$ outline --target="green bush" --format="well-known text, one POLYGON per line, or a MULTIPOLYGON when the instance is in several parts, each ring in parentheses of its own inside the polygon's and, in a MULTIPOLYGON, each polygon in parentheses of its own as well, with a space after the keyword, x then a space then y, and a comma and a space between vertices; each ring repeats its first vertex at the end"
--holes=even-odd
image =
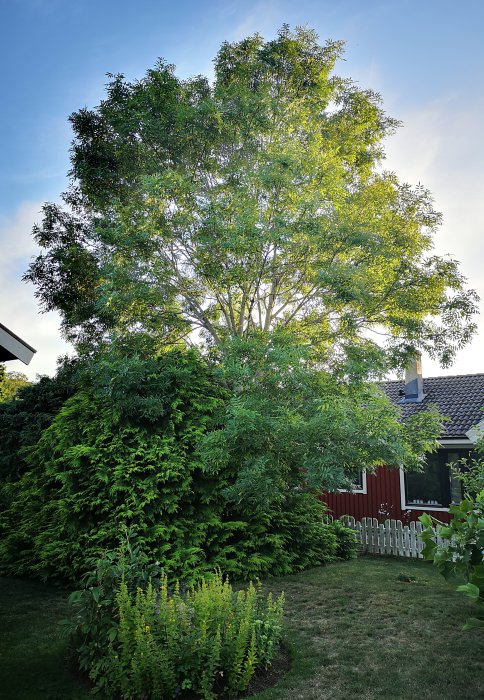
POLYGON ((286 574, 329 561, 335 557, 336 539, 331 529, 321 524, 324 508, 315 495, 289 485, 262 505, 243 498, 234 500, 228 492, 238 474, 233 464, 210 471, 197 448, 214 427, 225 409, 226 391, 214 377, 209 365, 193 353, 173 351, 151 360, 123 357, 100 360, 90 375, 84 377, 76 394, 67 400, 35 445, 24 450, 21 472, 7 484, 8 505, 1 516, 0 539, 0 569, 4 574, 34 576, 71 585, 92 568, 92 560, 117 547, 124 527, 137 529, 137 544, 153 562, 158 560, 169 578, 192 582, 218 567, 236 581, 286 574))
POLYGON ((335 555, 338 559, 349 560, 357 557, 359 550, 359 544, 354 530, 344 525, 344 523, 339 520, 334 520, 330 525, 336 537, 336 548, 335 555))
MULTIPOLYGON (((181 594, 178 582, 170 591, 166 575, 161 574, 158 580, 132 576, 137 567, 126 566, 126 554, 123 560, 98 562, 96 573, 85 581, 85 589, 72 595, 71 602, 76 608, 75 626, 80 666, 88 671, 97 691, 109 696, 126 700, 145 698, 171 699, 186 692, 207 700, 214 698, 222 691, 232 695, 245 690, 256 670, 270 665, 278 648, 282 632, 283 594, 276 600, 263 595, 260 583, 235 592, 219 571, 181 594)), ((146 575, 148 569, 138 552, 131 551, 128 558, 131 565, 136 560, 146 575)))
POLYGON ((111 377, 104 385, 96 386, 93 378, 64 404, 57 415, 25 457, 29 467, 11 487, 11 504, 4 516, 4 535, 0 542, 0 566, 4 572, 15 575, 32 575, 65 583, 73 583, 89 569, 88 561, 104 550, 116 549, 124 526, 137 529, 140 546, 153 561, 159 559, 172 577, 195 578, 205 570, 204 544, 219 530, 223 502, 215 478, 204 476, 196 450, 197 442, 203 434, 219 401, 220 389, 213 385, 209 370, 192 353, 171 352, 158 360, 144 361, 133 360, 110 365, 111 377))
POLYGON ((35 445, 42 433, 52 422, 55 416, 68 398, 73 395, 75 388, 76 362, 70 361, 60 366, 57 375, 53 378, 44 375, 35 383, 26 385, 20 388, 14 398, 0 402, 0 486, 17 478, 29 468, 24 459, 24 449, 35 445))
POLYGON ((258 583, 236 593, 219 572, 210 580, 202 581, 181 597, 178 586, 169 595, 166 578, 162 579, 160 587, 156 589, 150 582, 145 592, 139 588, 133 602, 125 582, 121 584, 117 597, 116 611, 119 621, 117 638, 111 647, 107 676, 110 695, 128 700, 145 697, 171 699, 181 690, 187 690, 206 700, 216 697, 219 691, 226 691, 232 695, 247 688, 256 668, 269 666, 277 649, 282 632, 283 594, 274 603, 270 594, 265 598, 258 583))
POLYGON ((151 562, 139 546, 133 543, 136 539, 136 533, 126 531, 121 546, 116 550, 105 552, 100 557, 86 560, 87 565, 93 568, 81 578, 82 589, 72 592, 68 599, 73 611, 72 619, 63 621, 71 638, 71 646, 75 651, 79 668, 90 675, 92 681, 102 688, 104 681, 107 662, 106 650, 117 633, 117 629, 113 614, 118 590, 122 580, 133 592, 139 587, 146 588, 150 580, 154 585, 159 580, 161 569, 158 563, 151 562))

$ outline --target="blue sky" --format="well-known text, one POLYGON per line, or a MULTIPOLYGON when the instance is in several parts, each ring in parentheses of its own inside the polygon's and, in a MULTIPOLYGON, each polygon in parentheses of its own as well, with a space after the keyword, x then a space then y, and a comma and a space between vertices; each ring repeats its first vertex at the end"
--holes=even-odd
MULTIPOLYGON (((335 71, 381 93, 387 111, 405 125, 388 143, 386 167, 396 171, 403 181, 421 182, 433 191, 437 208, 444 213, 444 224, 435 242, 438 254, 450 253, 459 260, 471 285, 484 297, 483 267, 484 257, 484 132, 482 125, 484 99, 482 27, 484 23, 484 3, 479 0, 358 0, 317 0, 203 1, 97 0, 0 0, 0 39, 2 90, 0 117, 0 234, 3 255, 0 260, 0 320, 36 347, 38 353, 27 370, 18 362, 9 365, 30 375, 54 372, 56 356, 65 351, 55 314, 39 316, 33 288, 19 280, 36 248, 29 234, 44 201, 55 201, 66 187, 70 133, 68 115, 83 106, 94 107, 102 97, 107 72, 124 74, 129 78, 141 77, 160 55, 176 65, 179 76, 212 72, 212 61, 222 41, 233 41, 258 31, 270 39, 283 23, 312 26, 324 42, 325 38, 346 40, 346 56, 335 71)), ((484 372, 484 318, 480 319, 481 332, 470 347, 461 352, 453 368, 445 372, 424 357, 425 374, 484 372)))

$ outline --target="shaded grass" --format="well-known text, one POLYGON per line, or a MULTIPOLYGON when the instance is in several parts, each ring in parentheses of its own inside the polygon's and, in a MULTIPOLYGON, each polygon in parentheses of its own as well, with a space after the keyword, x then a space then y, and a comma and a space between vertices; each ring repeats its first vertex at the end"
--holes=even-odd
POLYGON ((366 557, 355 561, 343 562, 281 579, 272 579, 268 584, 273 591, 286 590, 287 634, 292 657, 291 670, 275 687, 253 696, 254 700, 414 700, 476 700, 484 697, 484 634, 480 631, 464 632, 462 628, 465 618, 472 615, 472 605, 439 575, 430 562, 377 557, 366 557))
MULTIPOLYGON (((484 634, 480 631, 462 632, 464 619, 473 613, 471 604, 452 589, 428 562, 368 557, 355 561, 337 563, 296 575, 268 581, 268 587, 277 592, 285 589, 287 641, 291 657, 291 668, 276 686, 252 696, 254 700, 475 700, 484 697, 484 634)), ((5 700, 83 700, 89 697, 89 690, 66 669, 66 640, 60 636, 58 621, 68 615, 65 593, 34 582, 0 579, 0 697, 5 700)))
POLYGON ((67 667, 66 654, 67 644, 61 633, 59 622, 69 614, 66 593, 36 582, 5 578, 0 580, 0 697, 4 700, 79 700, 92 697, 84 685, 71 674, 67 667))

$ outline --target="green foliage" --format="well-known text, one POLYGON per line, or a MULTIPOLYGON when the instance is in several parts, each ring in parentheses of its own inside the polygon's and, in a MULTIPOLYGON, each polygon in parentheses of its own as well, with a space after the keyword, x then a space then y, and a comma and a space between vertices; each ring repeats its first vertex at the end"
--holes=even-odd
POLYGON ((107 665, 106 653, 109 645, 118 636, 118 629, 113 615, 117 596, 121 582, 131 591, 135 592, 140 587, 145 588, 150 581, 154 584, 158 581, 161 571, 159 565, 149 561, 146 555, 133 541, 136 537, 135 531, 125 531, 121 545, 115 550, 104 552, 100 557, 86 560, 86 566, 90 568, 81 579, 81 588, 70 595, 69 600, 73 614, 69 620, 64 620, 64 627, 71 637, 72 645, 75 650, 78 664, 80 669, 89 673, 91 680, 101 687, 106 683, 105 676, 107 665))
POLYGON ((224 416, 228 391, 215 380, 211 368, 194 353, 171 351, 154 360, 119 355, 102 356, 89 366, 80 384, 81 388, 65 404, 34 446, 24 451, 27 467, 4 487, 9 501, 1 519, 0 565, 3 572, 71 583, 90 568, 89 561, 102 551, 115 549, 123 526, 136 528, 140 546, 153 561, 159 560, 168 576, 193 581, 216 566, 236 580, 293 572, 334 558, 335 536, 322 522, 324 507, 313 494, 289 484, 279 487, 277 498, 270 498, 263 504, 251 500, 235 501, 229 497, 235 481, 237 463, 212 472, 200 452, 200 445, 224 416))
POLYGON ((357 361, 359 372, 365 363, 372 369, 404 364, 415 346, 449 363, 458 348, 468 342, 475 328, 476 294, 468 289, 455 261, 432 254, 432 237, 441 221, 428 190, 400 183, 394 174, 380 170, 384 139, 394 131, 398 123, 383 112, 380 96, 332 73, 343 43, 329 41, 322 47, 311 29, 283 27, 274 40, 266 42, 257 34, 239 42, 223 44, 216 58, 214 83, 202 76, 180 80, 172 66, 160 61, 140 80, 130 83, 121 75, 111 76, 105 98, 95 110, 82 109, 70 117, 75 136, 72 148, 72 187, 65 199, 69 212, 55 205, 45 205, 43 222, 33 232, 43 251, 32 264, 25 278, 35 283, 43 307, 62 311, 64 330, 82 351, 101 345, 107 339, 148 333, 159 346, 197 336, 208 344, 220 346, 228 339, 285 327, 314 346, 328 366, 357 361), (387 336, 386 349, 368 339, 370 330, 387 336))
POLYGON ((461 481, 463 486, 463 490, 466 497, 471 499, 484 490, 484 439, 480 438, 476 446, 476 455, 468 458, 464 458, 460 460, 453 466, 452 473, 453 477, 461 481))
POLYGON ((231 394, 225 405, 225 413, 220 419, 221 425, 204 436, 200 448, 206 471, 213 474, 226 471, 233 473, 233 482, 224 490, 229 502, 256 509, 283 502, 288 490, 304 486, 317 492, 337 489, 351 482, 363 464, 368 470, 382 464, 418 469, 422 461, 422 453, 436 446, 436 439, 441 429, 441 420, 436 412, 430 411, 420 414, 418 421, 401 422, 399 412, 378 388, 346 374, 332 373, 316 368, 312 362, 310 349, 286 332, 275 331, 270 336, 255 335, 248 339, 236 339, 224 347, 216 372, 231 394))
POLYGON ((484 627, 484 490, 476 494, 474 498, 468 497, 460 503, 451 505, 449 509, 452 519, 448 525, 439 524, 437 520, 426 514, 422 515, 419 519, 426 526, 421 536, 426 545, 422 553, 426 559, 433 560, 434 564, 446 579, 455 582, 461 582, 456 589, 472 599, 478 606, 478 611, 477 617, 469 619, 466 624, 466 628, 484 627), (435 538, 434 525, 439 536, 445 540, 442 544, 436 545, 435 538))
POLYGON ((76 382, 76 363, 70 362, 59 366, 58 372, 54 378, 46 376, 41 377, 34 383, 29 383, 21 387, 15 397, 0 403, 0 443, 2 447, 0 453, 0 482, 2 486, 12 479, 18 479, 27 468, 24 456, 24 448, 31 447, 38 441, 43 430, 49 426, 65 401, 74 393, 76 382))
POLYGON ((211 578, 202 581, 181 596, 178 584, 169 592, 166 577, 162 576, 159 585, 148 584, 145 589, 138 588, 134 597, 123 579, 117 594, 115 608, 116 632, 108 651, 109 659, 103 679, 107 686, 109 696, 132 700, 145 697, 170 699, 186 691, 205 700, 213 700, 221 690, 233 695, 246 689, 256 670, 270 665, 278 646, 282 632, 283 594, 274 602, 271 594, 263 595, 260 583, 255 586, 250 583, 247 589, 235 592, 218 571, 211 578))
POLYGON ((162 562, 167 576, 194 580, 215 565, 235 579, 286 573, 329 560, 335 555, 336 534, 321 522, 324 510, 315 494, 350 484, 362 465, 369 470, 382 464, 418 469, 440 431, 440 418, 431 411, 400 423, 398 412, 370 381, 405 363, 418 346, 447 364, 474 331, 475 294, 467 289, 456 262, 432 255, 432 236, 441 220, 427 191, 401 184, 394 175, 381 171, 382 143, 397 124, 382 111, 379 96, 331 73, 343 47, 339 41, 320 46, 314 31, 283 27, 275 40, 266 42, 258 35, 220 47, 213 84, 201 76, 183 81, 161 60, 143 79, 132 83, 113 75, 99 107, 73 114, 72 183, 65 200, 69 210, 46 204, 43 222, 33 233, 42 250, 25 277, 34 283, 43 308, 61 311, 64 331, 86 364, 81 385, 27 454, 28 469, 9 485, 9 504, 0 545, 0 565, 13 573, 72 580, 84 571, 86 559, 116 546, 121 525, 135 526, 147 555, 162 562), (386 347, 370 340, 372 331, 386 335, 386 347), (203 347, 204 358, 185 349, 195 341, 203 347))
POLYGON ((324 504, 320 503, 314 494, 295 489, 288 491, 281 503, 267 503, 264 507, 229 503, 226 510, 231 519, 224 521, 224 529, 218 533, 219 540, 212 542, 209 550, 212 554, 209 560, 223 571, 228 573, 233 580, 248 579, 273 575, 285 575, 331 561, 335 556, 337 542, 335 534, 330 526, 323 524, 323 517, 326 511, 324 504))
POLYGON ((153 563, 133 540, 137 540, 136 533, 126 531, 120 547, 88 562, 93 568, 82 578, 82 588, 69 596, 74 617, 63 622, 70 635, 80 669, 87 672, 97 691, 110 696, 135 699, 143 697, 172 698, 179 694, 180 689, 196 692, 202 698, 215 698, 214 689, 225 689, 233 692, 245 689, 256 668, 270 665, 281 635, 283 596, 273 603, 271 595, 264 601, 260 584, 234 593, 219 571, 180 594, 180 584, 175 582, 171 592, 168 588, 168 580, 158 563, 153 563))
POLYGON ((44 578, 71 581, 85 571, 85 561, 102 550, 115 548, 121 525, 134 525, 140 534, 140 544, 149 553, 169 564, 169 571, 184 578, 195 573, 204 560, 203 543, 220 524, 216 508, 217 490, 212 480, 201 476, 195 448, 218 404, 217 387, 212 385, 207 368, 193 355, 176 352, 143 364, 143 382, 139 375, 140 360, 119 359, 111 365, 111 380, 103 385, 102 360, 98 374, 100 386, 82 389, 67 401, 35 446, 28 451, 29 470, 11 485, 12 503, 5 517, 5 533, 0 548, 0 558, 4 567, 16 574, 30 573, 44 578))
POLYGON ((13 399, 21 388, 30 384, 30 383, 26 375, 20 372, 13 371, 7 372, 2 364, 0 371, 0 402, 13 399))
POLYGON ((345 526, 341 520, 335 520, 330 524, 336 536, 336 546, 335 555, 338 559, 347 560, 356 558, 360 549, 355 530, 345 526))

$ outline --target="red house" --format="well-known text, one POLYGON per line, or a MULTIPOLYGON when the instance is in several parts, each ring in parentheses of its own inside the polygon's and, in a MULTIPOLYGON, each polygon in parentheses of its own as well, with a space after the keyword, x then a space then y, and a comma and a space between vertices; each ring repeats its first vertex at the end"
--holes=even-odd
POLYGON ((440 446, 437 452, 428 455, 426 467, 421 473, 406 473, 402 470, 385 467, 378 468, 373 475, 363 470, 352 490, 325 494, 323 498, 335 518, 348 514, 359 520, 364 517, 376 518, 382 522, 387 519, 397 519, 405 523, 416 519, 424 512, 428 512, 444 522, 449 520, 448 506, 462 497, 461 482, 452 476, 449 464, 469 454, 473 449, 480 431, 484 429, 484 374, 463 375, 427 378, 423 381, 420 359, 406 373, 405 381, 390 381, 383 384, 382 388, 394 404, 400 406, 403 419, 416 412, 424 410, 431 404, 437 405, 441 414, 449 419, 444 425, 444 431, 439 441, 440 446))

